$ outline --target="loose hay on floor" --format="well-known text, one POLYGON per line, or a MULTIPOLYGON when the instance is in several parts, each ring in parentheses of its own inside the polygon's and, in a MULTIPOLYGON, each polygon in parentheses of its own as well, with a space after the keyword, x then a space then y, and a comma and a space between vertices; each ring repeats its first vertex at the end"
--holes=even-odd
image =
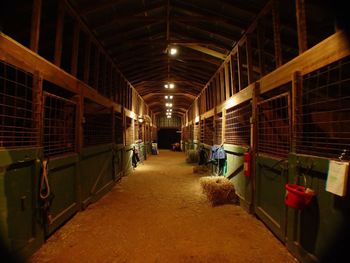
POLYGON ((211 203, 212 205, 228 203, 237 202, 237 195, 236 197, 234 186, 232 182, 228 179, 222 176, 206 176, 201 178, 200 179, 200 183, 202 187, 203 192, 211 203))
POLYGON ((204 174, 208 173, 209 171, 209 167, 204 165, 197 165, 199 166, 194 166, 193 169, 193 173, 204 174))
POLYGON ((186 161, 188 163, 198 163, 199 158, 198 153, 196 150, 191 150, 193 149, 189 150, 186 153, 187 156, 186 161))

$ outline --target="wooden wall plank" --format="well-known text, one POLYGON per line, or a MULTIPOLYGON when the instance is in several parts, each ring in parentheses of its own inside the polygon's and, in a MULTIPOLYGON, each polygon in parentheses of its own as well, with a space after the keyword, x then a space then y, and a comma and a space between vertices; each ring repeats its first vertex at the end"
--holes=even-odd
POLYGON ((80 28, 78 23, 76 22, 75 21, 74 28, 73 37, 72 50, 71 55, 72 53, 71 62, 71 74, 76 77, 77 75, 78 56, 79 52, 79 40, 80 28))
POLYGON ((348 44, 346 34, 341 31, 334 34, 312 48, 285 64, 280 67, 262 78, 260 82, 261 93, 263 93, 280 86, 286 83, 291 81, 292 75, 294 71, 300 71, 302 75, 309 73, 324 66, 350 55, 350 47, 348 44))
POLYGON ((225 86, 225 82, 224 69, 223 67, 220 71, 219 75, 220 85, 220 102, 222 102, 226 99, 225 86))
POLYGON ((244 87, 243 70, 243 63, 242 59, 243 55, 242 52, 242 48, 243 47, 239 46, 237 52, 238 70, 238 91, 240 91, 246 87, 244 87))
POLYGON ((272 4, 272 8, 273 28, 274 41, 275 57, 275 62, 276 68, 282 65, 283 61, 282 60, 282 50, 281 45, 280 26, 279 6, 279 0, 273 0, 272 4))
POLYGON ((58 66, 59 67, 61 66, 62 46, 64 23, 64 16, 65 14, 62 2, 60 0, 59 3, 57 13, 56 30, 55 41, 54 60, 54 64, 58 66))
POLYGON ((89 38, 85 46, 85 52, 84 63, 83 67, 84 67, 83 79, 85 83, 89 83, 90 72, 90 68, 91 44, 92 44, 89 38))
POLYGON ((41 16, 42 4, 42 0, 33 0, 32 13, 31 23, 30 42, 30 48, 33 52, 38 53, 39 46, 40 26, 41 16))
POLYGON ((299 54, 300 54, 306 51, 308 47, 307 46, 307 31, 306 20, 305 5, 305 1, 303 0, 296 0, 296 10, 297 26, 298 38, 299 54))
POLYGON ((246 43, 245 48, 246 46, 247 62, 247 71, 248 81, 248 85, 252 83, 253 83, 254 79, 253 74, 253 55, 251 41, 251 36, 249 35, 247 35, 246 43))

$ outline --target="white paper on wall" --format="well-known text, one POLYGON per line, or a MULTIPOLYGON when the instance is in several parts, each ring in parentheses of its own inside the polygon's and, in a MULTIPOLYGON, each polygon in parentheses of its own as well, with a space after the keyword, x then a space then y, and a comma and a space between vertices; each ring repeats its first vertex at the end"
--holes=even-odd
POLYGON ((347 162, 342 162, 330 160, 329 165, 328 174, 326 184, 326 191, 327 191, 340 196, 345 196, 346 194, 347 179, 348 175, 349 167, 349 163, 347 162))

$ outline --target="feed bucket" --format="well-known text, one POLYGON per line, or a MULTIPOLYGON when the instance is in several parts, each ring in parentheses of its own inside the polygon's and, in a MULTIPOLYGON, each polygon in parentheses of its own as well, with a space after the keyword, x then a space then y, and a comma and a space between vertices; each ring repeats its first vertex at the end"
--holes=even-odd
POLYGON ((285 188, 286 188, 287 191, 285 199, 285 204, 290 207, 297 209, 302 209, 306 207, 310 202, 313 196, 315 195, 314 192, 310 192, 306 191, 305 187, 294 184, 286 184, 285 188))

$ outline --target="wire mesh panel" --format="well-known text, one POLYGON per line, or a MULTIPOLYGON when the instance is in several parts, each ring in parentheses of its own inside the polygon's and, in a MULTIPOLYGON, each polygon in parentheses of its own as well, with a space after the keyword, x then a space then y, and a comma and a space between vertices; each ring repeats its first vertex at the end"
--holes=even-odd
POLYGON ((199 139, 200 137, 200 142, 204 143, 204 139, 205 135, 204 132, 205 120, 201 120, 200 125, 200 130, 199 134, 200 132, 200 136, 199 139))
POLYGON ((218 116, 215 121, 215 134, 214 143, 218 145, 220 145, 222 142, 222 116, 221 114, 219 115, 218 116))
POLYGON ((141 123, 139 123, 138 128, 138 139, 144 141, 144 125, 141 123))
POLYGON ((38 146, 39 132, 35 120, 33 109, 34 108, 33 101, 33 76, 29 73, 21 70, 4 62, 0 61, 0 147, 13 148, 38 146))
POLYGON ((245 146, 250 146, 250 133, 251 129, 250 124, 250 119, 252 115, 252 110, 251 103, 249 102, 227 110, 226 114, 225 131, 225 143, 230 144, 245 146))
POLYGON ((192 142, 194 139, 194 126, 192 123, 189 127, 189 138, 192 142))
POLYGON ((44 129, 44 135, 43 139, 44 155, 47 156, 51 156, 75 151, 76 121, 76 104, 73 102, 64 98, 45 92, 44 95, 44 123, 43 121, 44 129))
POLYGON ((139 124, 137 120, 134 120, 134 140, 136 140, 132 143, 136 143, 134 142, 139 140, 139 124))
POLYGON ((152 127, 152 141, 157 141, 157 128, 156 127, 152 127))
MULTIPOLYGON (((349 57, 304 76, 303 77, 303 84, 301 88, 297 93, 296 118, 296 150, 298 153, 309 154, 327 157, 339 157, 343 150, 350 151, 350 59, 349 57)), ((347 159, 350 158, 346 155, 347 159)))
POLYGON ((204 134, 204 138, 203 142, 208 145, 213 145, 214 135, 214 118, 212 117, 205 119, 204 134))
POLYGON ((95 145, 108 143, 112 143, 113 133, 112 135, 113 130, 112 123, 112 113, 110 109, 106 107, 86 99, 84 103, 84 146, 91 146, 95 145))
POLYGON ((123 140, 124 136, 123 131, 123 122, 122 115, 119 113, 115 113, 115 143, 118 144, 123 144, 123 140))
POLYGON ((265 153, 280 157, 286 157, 290 151, 290 131, 289 100, 289 96, 287 92, 283 94, 266 100, 258 104, 258 151, 261 153, 265 153))
POLYGON ((188 141, 189 139, 189 126, 185 126, 187 127, 183 127, 182 132, 182 140, 184 141, 188 141))
POLYGON ((131 118, 127 117, 126 118, 126 145, 130 145, 134 143, 134 131, 133 120, 131 118))
POLYGON ((198 140, 200 139, 201 131, 199 127, 199 125, 200 127, 199 122, 195 124, 193 130, 193 140, 198 140))

